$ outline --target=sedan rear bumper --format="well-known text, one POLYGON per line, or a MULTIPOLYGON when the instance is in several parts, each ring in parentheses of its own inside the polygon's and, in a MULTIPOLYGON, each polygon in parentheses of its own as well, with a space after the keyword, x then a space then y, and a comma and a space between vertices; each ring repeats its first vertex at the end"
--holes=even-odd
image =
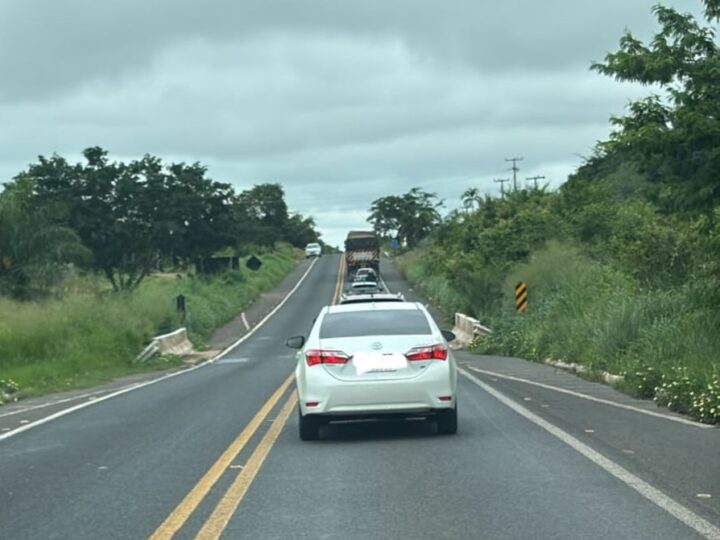
POLYGON ((416 379, 402 380, 391 380, 368 382, 334 382, 323 381, 322 385, 298 385, 300 407, 303 415, 309 414, 356 417, 360 416, 407 415, 422 415, 432 413, 437 410, 447 410, 455 407, 455 390, 448 377, 420 381, 416 379))

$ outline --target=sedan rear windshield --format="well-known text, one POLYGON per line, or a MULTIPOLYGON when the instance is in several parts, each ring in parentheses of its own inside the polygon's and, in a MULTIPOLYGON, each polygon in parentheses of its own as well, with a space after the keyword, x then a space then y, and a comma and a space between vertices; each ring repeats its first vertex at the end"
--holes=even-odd
POLYGON ((394 310, 375 310, 332 313, 325 316, 320 329, 320 339, 326 339, 348 337, 403 335, 427 335, 432 333, 429 323, 424 313, 418 310, 394 310))

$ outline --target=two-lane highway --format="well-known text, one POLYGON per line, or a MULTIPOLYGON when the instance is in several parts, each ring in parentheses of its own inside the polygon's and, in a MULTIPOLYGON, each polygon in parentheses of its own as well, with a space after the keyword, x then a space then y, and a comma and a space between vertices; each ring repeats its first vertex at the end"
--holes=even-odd
POLYGON ((720 537, 717 527, 680 508, 668 508, 632 480, 591 455, 502 396, 467 377, 459 379, 459 434, 440 437, 432 424, 425 421, 344 423, 323 428, 321 441, 299 441, 292 372, 296 355, 282 344, 289 335, 306 334, 318 310, 337 296, 340 261, 338 256, 320 258, 291 297, 261 328, 215 363, 86 408, 0 442, 0 536, 11 538, 226 538, 278 539, 353 538, 624 539, 674 540, 720 537))

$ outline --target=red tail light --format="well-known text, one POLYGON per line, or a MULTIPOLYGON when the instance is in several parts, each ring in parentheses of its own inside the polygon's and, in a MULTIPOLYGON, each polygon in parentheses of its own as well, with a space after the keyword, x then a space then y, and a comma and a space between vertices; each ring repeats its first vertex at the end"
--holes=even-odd
POLYGON ((344 364, 349 360, 349 356, 342 351, 334 350, 327 350, 311 349, 306 352, 306 361, 309 366, 320 364, 344 364))
POLYGON ((411 361, 422 360, 446 360, 448 354, 447 347, 443 344, 437 344, 433 345, 413 348, 405 354, 406 358, 411 361))

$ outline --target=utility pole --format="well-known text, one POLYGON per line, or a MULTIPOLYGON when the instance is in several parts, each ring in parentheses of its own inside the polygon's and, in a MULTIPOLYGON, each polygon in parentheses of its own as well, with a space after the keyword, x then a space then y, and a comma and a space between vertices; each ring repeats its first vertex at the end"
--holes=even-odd
POLYGON ((505 193, 504 189, 504 185, 505 183, 510 181, 510 179, 508 178, 504 178, 502 179, 494 179, 493 181, 501 184, 500 188, 501 192, 501 196, 504 197, 505 193))
POLYGON ((517 173, 520 169, 517 166, 517 162, 523 160, 523 157, 514 157, 512 158, 506 158, 505 161, 514 163, 510 170, 514 171, 513 172, 513 191, 517 191, 517 173))
POLYGON ((534 184, 534 189, 538 189, 538 180, 545 179, 546 177, 541 175, 537 175, 535 176, 526 178, 526 181, 532 181, 534 184))

